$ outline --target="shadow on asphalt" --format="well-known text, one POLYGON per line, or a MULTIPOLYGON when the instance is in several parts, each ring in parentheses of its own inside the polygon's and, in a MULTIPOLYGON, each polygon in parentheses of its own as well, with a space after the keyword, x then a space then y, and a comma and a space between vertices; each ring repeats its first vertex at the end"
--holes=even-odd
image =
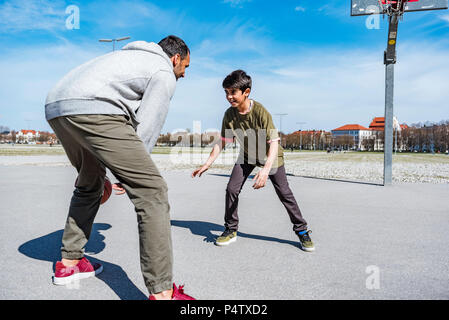
POLYGON ((286 175, 296 177, 311 179, 323 180, 327 181, 340 182, 356 184, 360 184, 378 186, 385 186, 382 184, 372 182, 354 181, 349 180, 345 180, 330 178, 324 178, 308 176, 304 176, 289 174, 286 175))
MULTIPOLYGON (((212 223, 200 221, 188 221, 172 220, 170 225, 177 227, 185 228, 191 230, 192 234, 204 237, 203 241, 211 243, 215 241, 218 236, 214 235, 211 231, 216 231, 220 232, 220 233, 224 231, 224 226, 212 223)), ((299 247, 299 242, 281 239, 273 237, 264 236, 245 233, 238 231, 238 237, 240 237, 258 240, 276 242, 283 244, 293 245, 291 246, 299 247)))
MULTIPOLYGON (((215 176, 230 178, 232 176, 229 174, 222 174, 208 173, 208 175, 215 176)), ((249 180, 254 179, 255 175, 253 174, 249 176, 248 177, 249 180)))
MULTIPOLYGON (((377 186, 383 186, 383 184, 376 183, 372 182, 354 181, 349 180, 345 180, 330 178, 323 178, 310 176, 306 176, 296 175, 289 173, 285 175, 292 177, 297 177, 311 179, 323 180, 327 181, 340 182, 356 184, 372 185, 377 186)), ((209 173, 209 175, 230 178, 231 176, 232 175, 226 174, 217 174, 209 173)), ((253 179, 255 175, 252 175, 247 178, 249 179, 253 179)))
MULTIPOLYGON (((148 298, 140 289, 136 287, 128 277, 126 273, 120 266, 91 257, 86 257, 92 262, 103 264, 104 271, 96 277, 102 280, 107 285, 123 300, 147 300, 148 298)), ((18 249, 19 252, 30 258, 44 261, 53 262, 53 271, 54 273, 55 264, 61 257, 60 253, 63 230, 59 230, 38 238, 29 241, 21 245, 18 249)), ((99 231, 111 229, 111 225, 103 223, 96 223, 93 226, 90 238, 85 249, 86 254, 97 254, 104 250, 106 245, 104 241, 105 237, 99 231)))

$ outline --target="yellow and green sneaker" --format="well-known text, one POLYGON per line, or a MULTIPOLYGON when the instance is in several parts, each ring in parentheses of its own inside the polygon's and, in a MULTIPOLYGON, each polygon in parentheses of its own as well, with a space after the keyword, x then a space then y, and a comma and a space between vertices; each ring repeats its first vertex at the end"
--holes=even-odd
POLYGON ((310 237, 310 233, 312 233, 312 231, 304 231, 302 232, 298 232, 297 234, 299 238, 300 244, 301 249, 307 252, 311 252, 315 251, 315 248, 313 242, 310 237))
POLYGON ((237 233, 238 232, 227 229, 226 229, 221 236, 219 236, 216 240, 215 244, 218 246, 226 246, 236 241, 237 239, 237 233))

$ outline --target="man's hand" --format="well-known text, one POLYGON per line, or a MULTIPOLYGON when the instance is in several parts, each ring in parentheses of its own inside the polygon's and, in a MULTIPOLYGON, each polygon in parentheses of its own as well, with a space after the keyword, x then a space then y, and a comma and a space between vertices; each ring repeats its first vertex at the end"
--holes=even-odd
POLYGON ((206 163, 206 165, 204 165, 200 168, 194 171, 191 176, 192 178, 197 177, 195 176, 201 177, 202 174, 209 169, 209 167, 206 163))
POLYGON ((115 191, 116 189, 116 195, 121 195, 125 193, 126 192, 121 183, 114 183, 116 184, 112 184, 112 187, 115 191))
POLYGON ((253 180, 253 181, 256 180, 255 184, 253 186, 254 189, 259 189, 264 187, 268 178, 269 174, 269 170, 268 170, 264 168, 257 173, 253 180))

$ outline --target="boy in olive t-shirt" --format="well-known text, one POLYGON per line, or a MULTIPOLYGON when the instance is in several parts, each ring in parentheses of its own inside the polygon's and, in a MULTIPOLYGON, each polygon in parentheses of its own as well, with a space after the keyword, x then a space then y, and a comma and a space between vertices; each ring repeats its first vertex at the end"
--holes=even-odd
POLYGON ((286 209, 293 225, 293 229, 299 238, 301 248, 305 251, 314 251, 314 245, 307 229, 307 223, 303 217, 288 183, 284 166, 283 149, 279 143, 280 139, 272 120, 271 114, 257 101, 249 99, 252 83, 251 77, 241 70, 236 70, 226 77, 223 83, 227 99, 231 105, 225 113, 223 120, 221 134, 221 142, 215 145, 207 161, 203 166, 192 173, 192 177, 200 176, 209 169, 227 143, 237 139, 240 145, 240 153, 229 180, 226 191, 225 230, 215 243, 219 246, 225 246, 237 241, 238 219, 238 205, 239 195, 246 180, 256 166, 262 169, 255 175, 253 189, 259 189, 264 187, 268 178, 272 181, 276 193, 286 209))

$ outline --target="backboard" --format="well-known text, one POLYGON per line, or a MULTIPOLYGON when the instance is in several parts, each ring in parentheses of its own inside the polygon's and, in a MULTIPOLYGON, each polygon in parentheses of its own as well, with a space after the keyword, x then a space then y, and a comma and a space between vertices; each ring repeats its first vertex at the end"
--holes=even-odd
MULTIPOLYGON (((385 12, 383 12, 378 0, 351 0, 351 16, 358 16, 376 14, 381 14, 385 12)), ((433 10, 448 9, 448 0, 409 0, 405 5, 405 12, 422 11, 433 10)), ((380 0, 384 3, 388 0, 380 0)))

